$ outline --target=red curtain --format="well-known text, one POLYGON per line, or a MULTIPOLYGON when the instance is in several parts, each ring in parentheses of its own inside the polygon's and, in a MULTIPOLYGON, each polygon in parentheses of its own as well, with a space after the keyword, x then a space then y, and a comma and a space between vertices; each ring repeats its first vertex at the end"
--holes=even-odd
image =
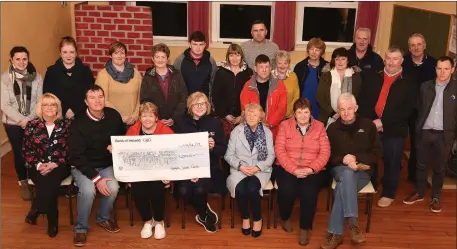
POLYGON ((379 15, 380 2, 376 1, 370 2, 362 1, 358 3, 357 18, 356 29, 360 27, 367 28, 371 29, 371 42, 372 46, 374 44, 377 32, 378 19, 379 15))
POLYGON ((109 5, 126 6, 124 5, 126 5, 126 1, 109 1, 109 5))
POLYGON ((210 2, 192 1, 188 1, 188 35, 190 38, 190 34, 195 31, 201 31, 205 35, 206 41, 206 46, 210 45, 209 44, 209 12, 210 2))
POLYGON ((295 22, 296 6, 296 2, 278 2, 280 1, 274 3, 274 20, 273 41, 278 45, 281 50, 293 51, 295 43, 295 22))

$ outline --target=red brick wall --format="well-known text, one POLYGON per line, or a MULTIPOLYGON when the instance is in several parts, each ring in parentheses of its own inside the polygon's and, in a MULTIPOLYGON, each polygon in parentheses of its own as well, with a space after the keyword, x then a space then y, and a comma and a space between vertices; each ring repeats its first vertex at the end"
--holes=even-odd
POLYGON ((127 59, 130 62, 143 74, 146 69, 152 66, 151 52, 150 52, 153 44, 152 33, 152 15, 149 7, 117 6, 79 4, 75 6, 75 17, 76 39, 78 43, 79 57, 92 69, 94 76, 102 69, 109 58, 108 48, 111 42, 118 40, 126 44, 128 50, 127 59))

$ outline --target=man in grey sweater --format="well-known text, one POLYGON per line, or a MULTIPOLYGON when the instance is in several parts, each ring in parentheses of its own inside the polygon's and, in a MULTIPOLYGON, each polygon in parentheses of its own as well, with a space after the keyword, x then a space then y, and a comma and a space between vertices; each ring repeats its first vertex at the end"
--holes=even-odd
POLYGON ((278 50, 278 45, 271 41, 266 39, 266 36, 268 31, 264 22, 259 20, 253 22, 251 29, 251 34, 253 38, 252 40, 249 40, 241 44, 242 49, 244 54, 246 63, 248 64, 249 68, 253 69, 255 65, 255 60, 258 55, 263 54, 267 55, 270 59, 272 67, 275 67, 274 59, 278 50))

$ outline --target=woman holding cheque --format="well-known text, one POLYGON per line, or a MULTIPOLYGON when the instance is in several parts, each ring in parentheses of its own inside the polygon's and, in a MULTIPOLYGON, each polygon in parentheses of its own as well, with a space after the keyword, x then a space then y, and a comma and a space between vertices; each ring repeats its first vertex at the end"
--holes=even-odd
POLYGON ((188 114, 177 122, 175 133, 185 133, 208 132, 210 156, 210 170, 211 178, 196 178, 189 180, 177 181, 177 187, 179 194, 187 203, 191 203, 197 212, 195 218, 197 222, 204 227, 206 231, 212 233, 216 232, 216 225, 218 221, 218 217, 207 202, 207 192, 224 194, 225 186, 223 177, 220 166, 221 157, 224 156, 226 149, 225 137, 221 122, 218 118, 209 115, 211 110, 211 106, 208 99, 204 93, 200 92, 194 92, 187 98, 187 106, 188 114))
MULTIPOLYGON (((166 235, 164 223, 165 191, 165 185, 170 182, 166 180, 154 181, 132 182, 131 187, 132 197, 144 223, 143 229, 141 231, 141 238, 150 238, 152 235, 152 230, 155 226, 154 239, 163 239, 166 235), (151 212, 151 204, 154 211, 154 218, 151 212)), ((129 128, 126 135, 129 136, 148 135, 173 134, 173 131, 159 120, 158 113, 158 107, 150 102, 145 102, 139 106, 139 120, 129 128)))

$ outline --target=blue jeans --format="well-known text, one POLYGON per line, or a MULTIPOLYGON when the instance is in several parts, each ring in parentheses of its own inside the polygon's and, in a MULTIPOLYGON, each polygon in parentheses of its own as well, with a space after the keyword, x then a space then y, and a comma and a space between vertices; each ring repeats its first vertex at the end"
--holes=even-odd
MULTIPOLYGON (((93 182, 73 166, 71 171, 79 190, 77 198, 77 208, 78 214, 75 226, 75 232, 80 233, 84 233, 88 231, 89 227, 89 219, 97 189, 93 182)), ((101 196, 100 201, 100 208, 96 215, 96 221, 97 223, 109 220, 111 212, 113 208, 113 204, 117 196, 119 189, 118 181, 115 179, 114 175, 113 166, 108 166, 110 167, 96 169, 102 178, 111 178, 111 181, 107 181, 107 185, 111 193, 111 196, 101 196)))
POLYGON ((333 234, 342 235, 344 231, 344 224, 345 218, 354 217, 358 217, 358 192, 370 182, 370 175, 364 171, 355 171, 344 165, 342 166, 337 166, 332 169, 332 174, 336 182, 336 186, 334 192, 334 201, 329 221, 328 232, 333 234))

